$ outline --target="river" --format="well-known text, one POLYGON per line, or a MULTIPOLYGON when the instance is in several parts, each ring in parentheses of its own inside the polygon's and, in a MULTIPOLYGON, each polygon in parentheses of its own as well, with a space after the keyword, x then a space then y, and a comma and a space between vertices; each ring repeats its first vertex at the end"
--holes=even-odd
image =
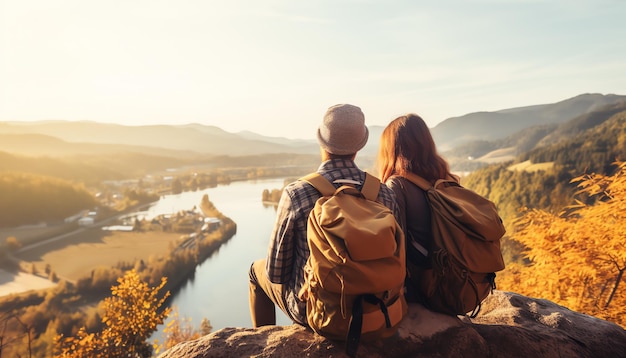
MULTIPOLYGON (((237 223, 237 233, 214 254, 197 267, 194 276, 173 294, 170 304, 178 308, 180 318, 189 319, 194 327, 198 328, 203 317, 209 319, 214 331, 226 327, 251 327, 248 300, 248 273, 251 263, 255 260, 266 256, 269 239, 276 215, 274 207, 262 205, 261 197, 264 189, 275 189, 283 187, 284 178, 237 182, 197 191, 165 196, 145 211, 147 217, 187 210, 199 205, 203 195, 206 194, 219 211, 237 223)), ((277 325, 288 325, 292 322, 277 308, 277 325)), ((166 322, 153 337, 159 339, 166 322)))

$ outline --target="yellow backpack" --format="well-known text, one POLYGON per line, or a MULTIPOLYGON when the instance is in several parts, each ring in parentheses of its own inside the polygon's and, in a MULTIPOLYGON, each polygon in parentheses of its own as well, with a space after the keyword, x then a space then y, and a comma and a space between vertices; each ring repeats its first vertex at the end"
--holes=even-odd
POLYGON ((305 267, 305 283, 299 295, 307 304, 307 323, 314 331, 330 339, 346 341, 346 351, 348 355, 355 355, 360 339, 368 340, 392 336, 397 330, 397 326, 407 312, 407 305, 404 296, 404 283, 406 275, 406 264, 404 234, 390 209, 376 201, 381 181, 368 173, 360 191, 350 184, 337 188, 317 172, 300 179, 310 183, 322 194, 308 217, 307 233, 310 256, 305 267))

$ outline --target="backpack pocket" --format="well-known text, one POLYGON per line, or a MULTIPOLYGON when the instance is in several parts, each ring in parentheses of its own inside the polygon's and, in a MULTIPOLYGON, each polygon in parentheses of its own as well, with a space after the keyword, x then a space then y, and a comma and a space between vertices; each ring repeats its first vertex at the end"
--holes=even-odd
POLYGON ((495 273, 477 273, 469 272, 458 265, 448 264, 443 266, 435 265, 435 267, 427 268, 413 265, 409 265, 409 283, 416 291, 417 300, 430 310, 451 315, 464 315, 469 313, 471 317, 475 317, 480 309, 481 303, 492 291, 495 287, 495 273))

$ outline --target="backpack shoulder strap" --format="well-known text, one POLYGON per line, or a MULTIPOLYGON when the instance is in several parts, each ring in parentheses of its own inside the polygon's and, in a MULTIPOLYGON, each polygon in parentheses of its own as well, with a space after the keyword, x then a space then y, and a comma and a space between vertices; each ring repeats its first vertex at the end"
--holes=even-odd
POLYGON ((427 191, 432 188, 433 188, 433 185, 425 179, 413 173, 407 173, 404 177, 422 189, 422 190, 427 191))
POLYGON ((407 173, 404 177, 422 189, 422 190, 427 191, 433 188, 439 188, 442 184, 445 186, 460 186, 460 184, 453 178, 449 176, 445 179, 438 179, 434 185, 425 179, 418 175, 414 173, 407 173))
POLYGON ((380 188, 380 180, 374 176, 366 172, 366 178, 361 190, 361 191, 365 198, 372 201, 377 201, 378 195, 380 188))
MULTIPOLYGON (((316 188, 323 196, 331 196, 336 192, 337 188, 329 181, 319 173, 315 172, 300 178, 300 180, 306 181, 316 188)), ((361 190, 364 197, 372 201, 376 201, 377 200, 380 187, 380 180, 374 176, 366 172, 366 178, 361 190)))
POLYGON ((313 186, 324 196, 330 196, 334 194, 336 190, 335 186, 333 184, 320 174, 315 172, 305 176, 299 179, 307 182, 313 186))

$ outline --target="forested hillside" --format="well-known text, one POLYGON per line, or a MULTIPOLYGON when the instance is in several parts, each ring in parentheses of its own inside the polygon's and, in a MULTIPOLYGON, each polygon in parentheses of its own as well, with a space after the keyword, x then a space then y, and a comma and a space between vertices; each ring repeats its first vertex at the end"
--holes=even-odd
POLYGON ((605 122, 586 131, 581 136, 561 141, 549 146, 541 147, 521 155, 518 161, 530 160, 535 163, 554 161, 557 166, 561 166, 566 170, 578 174, 595 172, 605 174, 615 170, 613 163, 616 159, 624 160, 626 155, 626 112, 622 111, 606 120, 605 122))
POLYGON ((0 212, 0 227, 15 226, 32 222, 27 219, 35 217, 47 221, 62 220, 66 217, 73 215, 87 208, 93 208, 96 204, 95 197, 82 186, 60 179, 22 173, 5 173, 0 176, 0 212))
POLYGON ((0 152, 0 176, 3 176, 5 172, 18 172, 34 174, 59 178, 70 181, 92 185, 104 180, 118 180, 132 177, 133 174, 138 174, 136 170, 138 166, 133 167, 132 163, 140 158, 136 156, 126 159, 124 155, 118 155, 116 161, 112 156, 108 163, 103 159, 96 157, 88 157, 68 159, 45 157, 33 157, 0 152), (124 168, 130 169, 125 173, 124 168))
POLYGON ((433 135, 438 146, 443 152, 465 143, 478 140, 496 140, 505 138, 519 131, 536 125, 555 124, 562 123, 581 115, 593 112, 602 107, 626 100, 626 96, 610 94, 606 95, 596 94, 582 94, 556 103, 535 105, 508 109, 492 112, 481 112, 471 113, 458 117, 449 118, 435 126, 432 130, 433 135))
POLYGON ((55 177, 78 183, 83 183, 88 186, 97 185, 103 181, 109 180, 138 179, 148 174, 166 173, 168 169, 181 170, 203 170, 221 168, 279 168, 293 166, 306 166, 314 169, 319 162, 318 155, 278 154, 254 155, 238 157, 200 155, 176 157, 155 155, 133 152, 106 153, 97 155, 77 155, 59 157, 37 156, 30 156, 4 152, 0 151, 0 177, 6 172, 20 172, 55 177))
POLYGON ((596 108, 591 112, 582 114, 561 123, 535 125, 521 130, 503 139, 473 141, 459 145, 443 153, 450 163, 453 169, 458 172, 475 170, 494 162, 502 162, 512 160, 516 156, 559 142, 577 137, 587 130, 597 126, 608 120, 612 115, 626 110, 626 100, 616 102, 596 108))
MULTIPOLYGON (((626 110, 616 114, 605 117, 601 124, 588 130, 577 136, 522 154, 512 161, 479 169, 463 178, 464 185, 475 190, 496 203, 506 224, 510 235, 513 231, 513 221, 524 207, 558 211, 572 202, 572 197, 576 189, 575 184, 569 182, 574 178, 586 173, 611 174, 616 170, 615 160, 626 160, 626 110), (529 161, 524 170, 514 169, 514 165, 529 161)), ((506 241, 504 251, 510 260, 517 257, 515 252, 511 252, 511 248, 506 241)))
POLYGON ((464 185, 477 191, 495 202, 505 222, 507 233, 501 245, 507 266, 498 276, 498 288, 536 297, 545 298, 574 310, 612 321, 625 327, 626 290, 622 281, 626 272, 624 204, 626 183, 626 110, 615 114, 613 108, 569 122, 560 130, 565 133, 557 141, 522 154, 512 161, 479 169, 461 180, 464 185))
POLYGON ((119 193, 129 197, 129 201, 115 209, 120 210, 133 201, 133 195, 140 195, 139 192, 156 193, 174 189, 173 183, 178 185, 178 191, 195 189, 229 182, 235 180, 269 177, 301 175, 315 169, 319 163, 318 155, 292 154, 270 154, 238 157, 222 156, 196 155, 188 157, 169 157, 132 152, 110 153, 95 155, 80 155, 57 157, 16 155, 0 151, 0 227, 7 227, 61 220, 82 210, 93 208, 96 201, 93 195, 98 192, 112 195, 119 193), (106 182, 128 180, 137 184, 123 188, 106 182), (91 196, 90 200, 85 200, 85 195, 91 196), (174 179, 172 183, 164 178, 174 179))

